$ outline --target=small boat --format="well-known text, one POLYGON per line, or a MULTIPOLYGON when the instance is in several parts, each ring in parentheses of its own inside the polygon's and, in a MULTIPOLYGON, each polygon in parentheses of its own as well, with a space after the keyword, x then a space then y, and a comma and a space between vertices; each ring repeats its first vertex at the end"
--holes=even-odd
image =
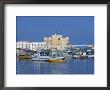
POLYGON ((73 58, 80 58, 80 55, 73 55, 73 58))
POLYGON ((19 60, 21 60, 32 59, 31 55, 19 55, 19 60))
POLYGON ((42 51, 38 51, 37 54, 32 55, 32 61, 45 61, 49 60, 50 57, 45 54, 46 53, 42 51))
POLYGON ((73 55, 73 59, 84 59, 88 58, 88 54, 87 56, 86 52, 79 52, 73 55))
POLYGON ((94 58, 94 55, 88 55, 89 58, 94 58))
POLYGON ((73 55, 73 58, 76 59, 84 59, 89 57, 86 55, 73 55))
POLYGON ((51 57, 53 58, 49 58, 48 62, 64 62, 64 59, 66 58, 62 57, 51 57))

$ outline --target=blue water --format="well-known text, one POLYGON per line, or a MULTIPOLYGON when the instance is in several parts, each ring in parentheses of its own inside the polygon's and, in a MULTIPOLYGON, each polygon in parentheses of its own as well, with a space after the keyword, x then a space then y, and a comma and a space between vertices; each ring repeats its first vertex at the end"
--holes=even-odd
POLYGON ((65 62, 55 63, 51 63, 44 61, 40 62, 42 61, 21 61, 17 60, 16 63, 16 74, 94 74, 94 60, 93 58, 89 58, 89 59, 82 60, 74 59, 66 60, 65 62))
POLYGON ((87 59, 83 60, 85 59, 80 60, 78 59, 73 59, 67 60, 64 62, 55 63, 51 63, 44 61, 30 61, 26 60, 22 61, 17 60, 16 63, 16 74, 94 74, 94 58, 91 58, 87 59))

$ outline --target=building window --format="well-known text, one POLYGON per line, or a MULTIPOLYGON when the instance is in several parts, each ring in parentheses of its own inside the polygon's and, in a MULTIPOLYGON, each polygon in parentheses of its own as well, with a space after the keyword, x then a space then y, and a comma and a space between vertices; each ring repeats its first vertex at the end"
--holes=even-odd
POLYGON ((29 49, 30 48, 30 44, 28 44, 29 49))
POLYGON ((23 45, 22 43, 22 47, 23 49, 23 45))
POLYGON ((26 43, 26 47, 27 49, 27 45, 26 43))

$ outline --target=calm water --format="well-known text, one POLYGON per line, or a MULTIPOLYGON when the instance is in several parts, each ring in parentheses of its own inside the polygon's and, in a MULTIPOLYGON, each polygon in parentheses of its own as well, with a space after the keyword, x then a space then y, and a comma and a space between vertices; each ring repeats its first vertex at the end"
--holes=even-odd
POLYGON ((78 59, 74 59, 66 60, 65 62, 55 63, 51 63, 44 61, 21 61, 17 60, 16 63, 16 74, 94 74, 94 59, 92 58, 88 58, 90 59, 87 59, 83 60, 85 59, 80 60, 78 59))

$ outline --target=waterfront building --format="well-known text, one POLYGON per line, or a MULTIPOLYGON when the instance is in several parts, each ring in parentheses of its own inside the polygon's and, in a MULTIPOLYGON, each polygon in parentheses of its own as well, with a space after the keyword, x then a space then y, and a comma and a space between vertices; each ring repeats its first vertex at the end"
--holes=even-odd
POLYGON ((44 41, 47 47, 47 49, 52 49, 65 50, 69 45, 69 37, 62 37, 62 35, 55 34, 50 37, 44 37, 44 41))
POLYGON ((36 42, 24 41, 18 41, 16 44, 16 48, 27 49, 33 50, 37 50, 46 49, 46 47, 45 42, 36 42))

